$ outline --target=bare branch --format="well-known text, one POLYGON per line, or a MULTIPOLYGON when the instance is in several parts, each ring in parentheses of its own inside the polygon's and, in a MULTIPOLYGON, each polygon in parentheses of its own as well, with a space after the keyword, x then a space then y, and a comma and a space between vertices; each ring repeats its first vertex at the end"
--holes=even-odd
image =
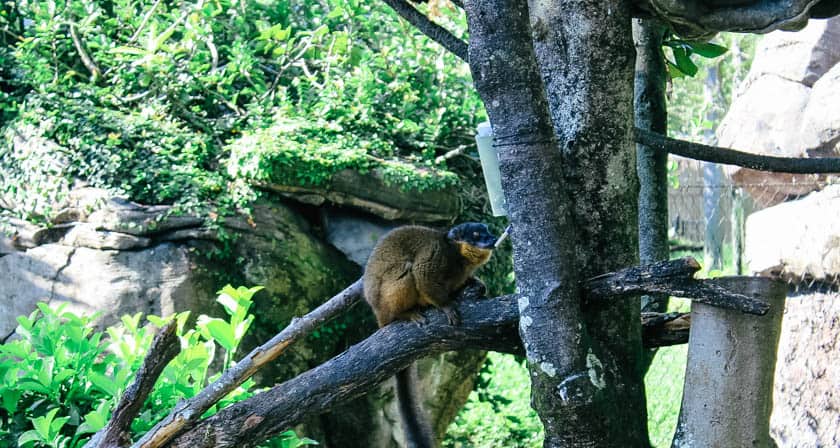
POLYGON ((467 43, 452 34, 446 29, 435 23, 415 8, 405 0, 382 0, 393 9, 402 17, 430 38, 439 43, 448 50, 464 61, 468 63, 468 48, 467 43))
MULTIPOLYGON (((721 283, 721 279, 694 279, 693 274, 701 267, 693 257, 686 257, 681 259, 661 262, 625 269, 611 273, 603 274, 585 281, 586 296, 593 299, 626 297, 641 294, 661 293, 673 296, 689 298, 695 301, 718 307, 732 309, 751 314, 764 315, 770 309, 767 304, 732 289, 728 283, 721 283)), ((766 279, 768 283, 772 283, 772 279, 766 279)))
POLYGON ((107 426, 95 435, 85 444, 84 448, 104 448, 129 446, 130 441, 130 427, 132 422, 137 416, 142 406, 152 390, 158 378, 166 366, 180 351, 180 345, 176 334, 177 322, 173 318, 169 324, 159 330, 153 341, 140 369, 136 373, 135 381, 128 387, 120 399, 107 426))
POLYGON ((687 343, 689 335, 690 325, 690 313, 666 313, 644 312, 640 315, 642 319, 643 345, 646 348, 662 347, 687 343))
MULTIPOLYGON (((363 283, 359 280, 302 318, 296 319, 278 335, 253 351, 196 396, 179 404, 172 412, 135 444, 133 448, 161 447, 171 443, 175 446, 184 446, 196 443, 200 446, 246 446, 262 437, 267 438, 309 414, 326 412, 329 407, 362 394, 418 357, 453 349, 475 348, 520 354, 524 353, 518 334, 518 310, 514 296, 478 300, 474 297, 465 297, 457 302, 463 323, 455 327, 446 324, 446 317, 437 310, 427 311, 430 324, 421 326, 400 322, 390 325, 338 357, 319 367, 253 398, 225 410, 210 419, 197 422, 204 412, 267 363, 273 360, 291 344, 360 300, 363 283), (204 443, 193 440, 203 431, 212 432, 204 443), (257 425, 261 430, 251 432, 257 425)), ((650 285, 650 277, 657 278, 655 284, 662 288, 670 281, 680 283, 700 268, 695 260, 687 258, 670 262, 638 267, 596 277, 583 286, 592 289, 591 295, 611 295, 624 296, 647 290, 637 285, 650 285)), ((646 330, 645 347, 677 344, 687 341, 687 328, 668 324, 675 319, 647 314, 642 323, 646 330)), ((714 287, 697 288, 698 293, 716 292, 714 287)), ((736 294, 718 285, 728 298, 736 294)), ((706 281, 690 280, 701 284, 706 281)))
POLYGON ((78 53, 83 64, 91 74, 91 77, 94 82, 101 76, 101 70, 87 52, 78 34, 76 26, 74 23, 69 23, 69 32, 73 43, 78 53))
POLYGON ((164 446, 178 433, 198 420, 205 411, 249 378, 258 370, 284 352, 288 346, 359 301, 362 295, 362 283, 361 278, 332 298, 301 318, 294 319, 288 326, 266 343, 254 349, 234 366, 226 371, 214 382, 206 387, 195 396, 178 404, 173 411, 150 430, 138 441, 134 444, 132 448, 152 448, 164 446))
POLYGON ((764 171, 804 174, 840 173, 840 158, 794 158, 758 155, 730 149, 712 146, 670 138, 644 129, 636 128, 636 142, 658 150, 690 158, 709 162, 734 165, 764 171))

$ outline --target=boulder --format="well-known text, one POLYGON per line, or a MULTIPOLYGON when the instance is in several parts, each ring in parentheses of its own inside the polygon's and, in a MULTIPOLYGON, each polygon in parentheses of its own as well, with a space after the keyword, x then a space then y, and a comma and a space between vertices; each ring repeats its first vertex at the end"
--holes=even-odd
POLYGON ((780 448, 791 447, 840 447, 840 345, 840 293, 817 293, 789 297, 786 304, 776 370, 773 401, 774 405, 771 420, 771 434, 780 448))
MULTIPOLYGON (((809 157, 840 157, 840 64, 836 64, 833 68, 816 82, 813 86, 809 102, 804 110, 799 131, 801 138, 800 146, 809 157)), ((840 46, 840 36, 837 36, 837 45, 840 46)))
POLYGON ((840 279, 840 214, 840 185, 831 185, 822 191, 813 193, 799 200, 787 202, 751 214, 747 219, 745 257, 750 271, 757 274, 777 276, 794 283, 819 281, 833 283, 840 279))
MULTIPOLYGON (((717 131, 719 146, 731 148, 756 154, 790 157, 834 156, 834 146, 838 143, 837 134, 839 114, 837 89, 837 63, 840 59, 840 17, 827 20, 812 20, 804 30, 796 33, 774 32, 763 38, 748 75, 717 131)), ((733 167, 729 171, 735 184, 745 189, 760 207, 768 207, 790 199, 794 199, 823 187, 827 182, 827 176, 765 172, 733 167)))
POLYGON ((756 53, 747 82, 768 75, 772 75, 803 84, 810 87, 840 60, 840 16, 825 20, 811 20, 806 27, 797 32, 774 31, 763 37, 756 49, 756 53))
POLYGON ((399 185, 387 182, 379 171, 375 170, 365 175, 350 169, 345 169, 333 174, 327 185, 307 187, 252 181, 255 185, 307 204, 319 206, 325 203, 359 209, 388 220, 414 220, 424 222, 452 221, 459 215, 461 208, 458 196, 452 189, 441 190, 415 191, 406 190, 399 185))
POLYGON ((840 446, 840 321, 840 200, 840 185, 832 185, 822 191, 812 193, 799 200, 783 203, 752 214, 747 221, 745 250, 750 272, 783 279, 791 284, 792 293, 786 301, 776 367, 771 432, 779 447, 799 447, 840 446))

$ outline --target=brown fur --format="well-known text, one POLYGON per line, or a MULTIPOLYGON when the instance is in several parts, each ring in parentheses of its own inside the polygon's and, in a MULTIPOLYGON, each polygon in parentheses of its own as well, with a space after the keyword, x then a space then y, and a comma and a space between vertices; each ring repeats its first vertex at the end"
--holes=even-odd
POLYGON ((478 248, 463 242, 454 243, 447 240, 445 232, 419 226, 403 226, 392 231, 379 241, 368 260, 363 279, 365 298, 373 310, 380 327, 398 319, 410 319, 420 308, 431 306, 441 308, 446 306, 453 300, 453 294, 463 287, 476 269, 488 261, 493 250, 478 248))
MULTIPOLYGON (((492 253, 491 249, 481 249, 462 242, 455 243, 448 240, 444 232, 420 226, 404 226, 393 230, 382 238, 375 247, 367 263, 363 278, 365 298, 373 310, 379 326, 382 327, 398 319, 405 320, 414 318, 421 308, 431 306, 444 309, 450 322, 456 322, 457 314, 449 306, 455 292, 462 288, 476 269, 487 261, 492 253)), ((416 386, 409 367, 396 375, 396 390, 400 413, 408 448, 434 448, 436 444, 432 429, 424 416, 415 392, 416 386)))

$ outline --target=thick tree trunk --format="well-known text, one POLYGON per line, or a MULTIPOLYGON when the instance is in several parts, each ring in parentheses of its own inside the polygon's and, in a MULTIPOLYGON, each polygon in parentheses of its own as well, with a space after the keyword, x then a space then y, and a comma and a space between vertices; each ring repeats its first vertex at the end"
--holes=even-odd
MULTIPOLYGON (((535 50, 547 90, 552 119, 563 159, 563 178, 568 197, 572 199, 572 217, 577 234, 573 262, 582 278, 636 263, 638 234, 638 179, 633 174, 636 170, 633 111, 635 63, 629 1, 570 0, 547 2, 532 0, 530 10, 535 50)), ((641 372, 643 366, 639 327, 634 324, 639 318, 639 307, 635 300, 606 306, 601 302, 590 301, 582 306, 582 339, 577 343, 586 353, 586 371, 565 371, 556 384, 580 383, 578 375, 583 372, 591 387, 582 391, 582 403, 561 404, 562 411, 552 423, 558 427, 556 434, 547 437, 547 446, 644 446, 647 442, 645 400, 641 372), (577 428, 581 417, 587 418, 586 429, 577 428)), ((558 405, 564 399, 555 392, 552 398, 558 405)), ((538 393, 549 394, 552 389, 542 389, 538 393)), ((549 333, 541 338, 554 338, 549 333)))
POLYGON ((520 1, 466 1, 470 36, 470 62, 477 87, 493 124, 512 230, 515 267, 519 292, 520 329, 531 371, 533 404, 545 427, 545 446, 644 446, 647 442, 644 395, 641 378, 641 340, 638 304, 634 301, 582 303, 579 280, 636 263, 637 251, 637 202, 638 194, 633 137, 633 46, 631 38, 629 4, 622 1, 531 2, 530 10, 520 1), (546 95, 551 109, 547 114, 546 95))

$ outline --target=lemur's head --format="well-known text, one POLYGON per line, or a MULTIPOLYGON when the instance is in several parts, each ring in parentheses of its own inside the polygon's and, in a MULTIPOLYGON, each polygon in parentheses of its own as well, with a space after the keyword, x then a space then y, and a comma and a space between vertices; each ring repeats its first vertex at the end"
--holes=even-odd
POLYGON ((471 246, 479 248, 492 250, 498 238, 493 235, 485 224, 481 223, 468 222, 463 223, 451 228, 447 234, 447 238, 451 241, 457 243, 465 243, 471 246))

